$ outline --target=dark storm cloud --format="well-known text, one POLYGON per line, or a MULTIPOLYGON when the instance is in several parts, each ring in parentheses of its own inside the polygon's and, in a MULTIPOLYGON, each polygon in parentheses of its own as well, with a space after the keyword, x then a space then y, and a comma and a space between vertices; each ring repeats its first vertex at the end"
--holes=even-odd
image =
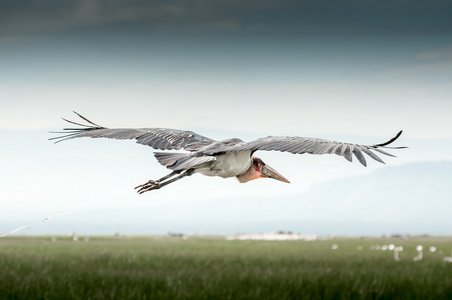
POLYGON ((11 71, 0 78, 4 82, 13 78, 46 78, 72 80, 118 76, 130 75, 176 78, 211 78, 213 73, 220 76, 248 78, 252 75, 271 78, 271 74, 280 74, 278 78, 285 81, 302 76, 303 80, 315 78, 337 78, 361 72, 378 72, 415 63, 429 66, 415 69, 430 70, 427 77, 436 79, 438 73, 443 78, 449 79, 448 50, 452 44, 452 3, 438 0, 428 1, 366 1, 362 0, 346 1, 327 0, 307 1, 175 0, 171 1, 117 0, 40 0, 6 1, 0 0, 0 64, 11 71))
POLYGON ((117 25, 132 31, 156 32, 207 33, 225 34, 236 33, 255 35, 263 34, 312 35, 369 35, 452 34, 452 5, 447 1, 299 1, 242 1, 188 0, 167 1, 85 0, 72 0, 62 1, 58 0, 36 1, 0 1, 0 31, 3 36, 13 37, 19 35, 48 34, 56 34, 71 30, 110 30, 117 25))

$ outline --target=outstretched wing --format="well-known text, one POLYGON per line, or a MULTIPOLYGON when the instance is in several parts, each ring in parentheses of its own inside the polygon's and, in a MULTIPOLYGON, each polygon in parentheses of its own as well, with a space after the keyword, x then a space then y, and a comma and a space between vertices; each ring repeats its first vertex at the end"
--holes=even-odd
POLYGON ((261 138, 251 142, 244 142, 222 148, 222 151, 228 152, 243 151, 255 151, 259 150, 289 152, 295 154, 301 154, 305 153, 318 155, 325 154, 336 154, 344 157, 351 162, 353 154, 363 166, 367 166, 366 160, 363 154, 364 153, 380 163, 385 163, 372 151, 375 151, 388 156, 395 156, 382 150, 381 148, 398 149, 405 148, 407 147, 385 147, 395 141, 402 133, 401 130, 395 137, 385 143, 373 145, 370 146, 339 142, 316 138, 296 137, 274 137, 272 136, 261 138))
POLYGON ((82 124, 68 120, 63 118, 63 120, 75 125, 80 126, 80 128, 63 128, 64 132, 52 132, 55 133, 63 133, 63 135, 52 138, 49 140, 56 140, 56 143, 70 139, 82 137, 100 138, 121 139, 135 139, 140 144, 149 146, 155 149, 164 150, 177 150, 184 149, 190 151, 195 151, 201 147, 209 145, 216 141, 190 131, 162 128, 140 128, 136 129, 130 128, 126 128, 110 129, 96 124, 92 122, 76 112, 73 112, 89 124, 82 124))

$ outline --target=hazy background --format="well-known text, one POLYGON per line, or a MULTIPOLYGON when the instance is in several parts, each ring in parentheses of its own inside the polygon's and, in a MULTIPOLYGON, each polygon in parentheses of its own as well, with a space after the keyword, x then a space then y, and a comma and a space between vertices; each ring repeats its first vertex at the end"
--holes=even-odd
POLYGON ((0 1, 0 234, 51 215, 71 210, 89 201, 102 200, 84 207, 72 214, 59 217, 19 232, 24 234, 77 232, 81 234, 104 234, 116 231, 127 234, 180 232, 187 233, 224 233, 286 231, 320 234, 378 234, 411 233, 452 234, 452 228, 452 152, 452 5, 446 1, 130 1, 0 1), (269 135, 299 135, 366 144, 382 143, 403 129, 404 133, 396 144, 410 149, 393 151, 399 158, 384 157, 387 165, 370 162, 367 168, 334 155, 314 156, 271 152, 255 153, 291 181, 291 185, 271 180, 259 180, 240 185, 235 179, 210 178, 196 175, 157 191, 137 195, 132 187, 151 179, 156 179, 168 173, 152 156, 153 149, 127 141, 80 139, 54 145, 48 138, 67 124, 60 117, 78 120, 72 109, 106 127, 165 127, 191 130, 218 140, 233 137, 249 140, 269 135))

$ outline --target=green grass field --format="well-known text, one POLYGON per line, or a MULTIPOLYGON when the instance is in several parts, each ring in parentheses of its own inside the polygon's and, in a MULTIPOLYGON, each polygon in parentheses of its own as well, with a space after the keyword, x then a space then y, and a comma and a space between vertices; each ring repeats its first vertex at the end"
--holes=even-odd
POLYGON ((168 237, 92 237, 86 242, 82 239, 76 242, 68 237, 58 237, 57 241, 52 242, 50 237, 26 237, 17 236, 0 239, 0 298, 5 299, 318 299, 452 299, 452 263, 443 262, 442 257, 451 255, 452 239, 443 238, 413 239, 341 239, 318 241, 229 241, 218 238, 190 238, 186 240, 168 237), (404 246, 400 255, 401 261, 395 262, 392 251, 369 250, 371 245, 392 244, 404 246), (425 251, 423 260, 414 262, 411 258, 417 255, 415 247, 420 244, 426 249, 436 245, 437 251, 433 253, 425 251), (332 251, 332 244, 338 244, 338 249, 332 251))

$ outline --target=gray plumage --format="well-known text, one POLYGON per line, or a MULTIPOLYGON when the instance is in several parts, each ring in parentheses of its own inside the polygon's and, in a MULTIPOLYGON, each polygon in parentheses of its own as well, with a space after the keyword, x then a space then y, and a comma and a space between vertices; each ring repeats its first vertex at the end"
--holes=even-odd
POLYGON ((138 129, 127 128, 109 129, 98 125, 90 121, 76 112, 73 112, 81 118, 89 123, 91 125, 86 125, 67 120, 63 118, 63 120, 75 125, 82 126, 82 128, 64 128, 65 132, 55 132, 58 133, 65 133, 65 135, 52 138, 50 139, 58 142, 79 137, 103 138, 118 139, 135 139, 140 144, 150 146, 155 149, 164 150, 177 150, 184 149, 190 151, 194 151, 200 147, 209 145, 215 141, 206 137, 204 137, 193 132, 173 129, 159 128, 136 128, 138 129))
POLYGON ((147 183, 139 186, 139 193, 158 188, 181 178, 197 172, 209 176, 220 176, 226 178, 236 176, 241 183, 258 178, 247 173, 254 164, 255 170, 261 177, 268 177, 288 182, 288 180, 257 158, 252 156, 257 150, 287 152, 295 154, 302 154, 306 153, 315 155, 334 154, 341 156, 351 162, 354 155, 362 165, 366 166, 367 164, 364 154, 379 162, 384 163, 382 159, 374 152, 389 156, 394 156, 382 150, 382 148, 399 149, 406 147, 387 147, 401 135, 402 130, 393 138, 385 143, 373 145, 362 145, 332 141, 318 138, 278 136, 270 136, 247 142, 234 138, 221 141, 217 141, 190 131, 164 128, 124 128, 110 129, 96 124, 77 113, 75 113, 88 124, 83 124, 63 119, 74 125, 81 126, 74 128, 64 128, 63 135, 51 138, 59 142, 75 138, 85 137, 136 140, 137 143, 148 146, 158 150, 184 150, 188 152, 178 153, 158 152, 154 154, 159 163, 173 171, 172 173, 156 181, 151 180, 147 183), (174 179, 167 179, 181 173, 185 172, 174 179))
MULTIPOLYGON (((123 128, 111 129, 100 126, 90 121, 79 114, 75 113, 91 125, 86 125, 63 119, 68 122, 83 127, 79 128, 65 128, 64 135, 52 138, 58 142, 70 139, 83 137, 121 139, 134 139, 137 143, 148 146, 158 150, 186 150, 190 152, 196 152, 190 155, 193 159, 202 162, 215 159, 215 155, 229 152, 248 151, 254 152, 259 150, 289 152, 295 154, 302 154, 306 153, 315 155, 332 154, 342 156, 351 162, 353 154, 363 166, 368 165, 363 153, 381 163, 385 163, 372 150, 388 156, 395 156, 380 149, 383 148, 400 149, 406 147, 385 147, 393 142, 401 135, 402 130, 392 139, 386 143, 374 145, 363 145, 339 142, 318 138, 278 136, 270 136, 247 142, 234 138, 221 141, 217 141, 190 131, 164 128, 123 128), (214 156, 207 160, 198 160, 203 156, 214 156)), ((176 163, 173 158, 183 159, 188 154, 180 154, 176 156, 169 154, 172 159, 170 163, 162 158, 164 154, 156 154, 157 159, 164 165, 168 167, 176 163)))

